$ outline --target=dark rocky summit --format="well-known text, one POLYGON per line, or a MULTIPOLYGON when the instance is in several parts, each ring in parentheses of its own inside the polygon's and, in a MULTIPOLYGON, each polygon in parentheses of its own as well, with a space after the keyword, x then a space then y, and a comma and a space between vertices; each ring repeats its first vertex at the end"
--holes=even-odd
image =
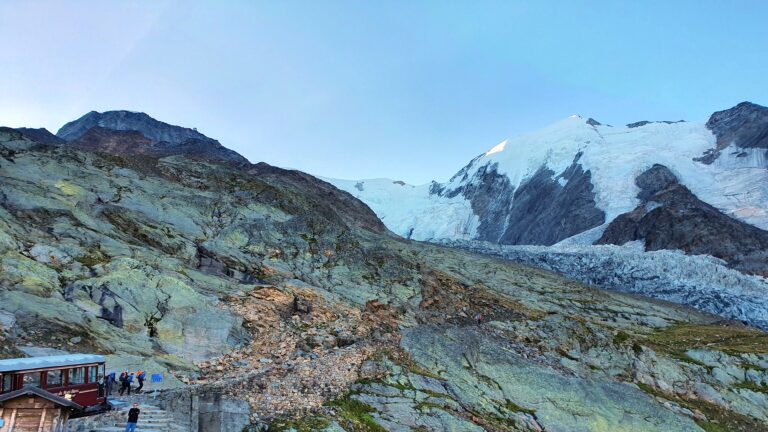
POLYGON ((726 147, 733 145, 742 149, 754 148, 759 149, 768 149, 768 108, 749 102, 742 102, 732 108, 716 112, 711 116, 706 125, 717 138, 715 147, 696 160, 709 164, 715 161, 726 147))
POLYGON ((53 145, 58 145, 63 144, 67 141, 55 135, 46 129, 44 128, 27 128, 24 127, 20 128, 15 129, 25 137, 31 140, 42 144, 53 145))
POLYGON ((711 255, 724 260, 732 267, 747 273, 768 275, 768 232, 732 218, 699 199, 686 187, 679 183, 678 179, 667 167, 657 164, 637 177, 635 182, 640 189, 638 196, 642 203, 632 211, 619 216, 612 221, 596 244, 623 244, 630 241, 644 240, 646 250, 678 249, 693 255, 711 255))
POLYGON ((158 142, 163 141, 176 145, 181 144, 190 139, 208 140, 211 139, 193 129, 173 125, 154 119, 145 113, 120 110, 101 113, 92 111, 78 119, 70 122, 61 127, 56 135, 67 141, 73 141, 85 134, 88 130, 96 126, 116 130, 132 130, 139 131, 148 138, 158 142))
POLYGON ((656 123, 672 124, 677 123, 684 123, 685 121, 686 120, 670 121, 650 121, 645 120, 641 121, 630 123, 625 126, 628 128, 635 128, 644 126, 649 124, 656 123))
POLYGON ((168 124, 154 119, 147 114, 128 111, 111 111, 103 113, 92 111, 80 118, 65 125, 57 132, 57 136, 75 146, 93 151, 97 150, 116 155, 149 155, 160 157, 182 154, 193 159, 216 161, 239 165, 248 163, 247 159, 235 152, 223 146, 217 141, 191 129, 168 124))
MULTIPOLYGON (((502 244, 528 244, 551 245, 576 234, 603 224, 605 220, 604 211, 597 209, 590 171, 584 171, 578 162, 582 154, 578 154, 570 167, 558 175, 546 167, 542 167, 516 190, 506 175, 498 173, 496 164, 488 164, 479 168, 470 180, 452 191, 433 183, 432 193, 451 198, 461 193, 470 202, 473 210, 479 219, 478 240, 502 244)), ((476 159, 454 176, 463 178, 476 159)))
POLYGON ((749 102, 742 102, 734 107, 726 110, 716 112, 711 116, 706 125, 717 137, 718 146, 723 147, 733 143, 742 148, 768 148, 768 108, 749 102))

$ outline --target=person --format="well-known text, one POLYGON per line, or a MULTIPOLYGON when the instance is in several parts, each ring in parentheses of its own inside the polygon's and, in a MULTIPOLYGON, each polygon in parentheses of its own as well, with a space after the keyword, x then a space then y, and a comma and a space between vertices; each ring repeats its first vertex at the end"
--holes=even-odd
POLYGON ((146 374, 144 371, 140 370, 136 373, 137 380, 139 384, 135 391, 137 393, 141 392, 143 387, 146 374))
POLYGON ((127 378, 128 380, 128 375, 127 371, 125 371, 121 373, 119 377, 120 385, 119 395, 122 397, 127 388, 128 390, 130 395, 130 390, 129 388, 127 378))
POLYGON ((478 325, 482 324, 483 318, 484 318, 482 313, 480 312, 478 312, 475 316, 475 320, 476 320, 478 325))
POLYGON ((105 382, 106 388, 106 392, 108 396, 112 396, 113 384, 116 382, 115 377, 115 372, 110 372, 107 377, 105 382))
POLYGON ((139 405, 138 403, 134 403, 132 407, 128 412, 128 419, 126 427, 124 432, 134 432, 136 429, 140 412, 139 405))
POLYGON ((97 380, 98 388, 98 396, 100 397, 104 397, 105 395, 105 377, 100 375, 99 375, 97 380))
POLYGON ((132 373, 130 373, 127 378, 127 393, 130 397, 131 393, 131 387, 133 383, 134 378, 134 374, 132 373))

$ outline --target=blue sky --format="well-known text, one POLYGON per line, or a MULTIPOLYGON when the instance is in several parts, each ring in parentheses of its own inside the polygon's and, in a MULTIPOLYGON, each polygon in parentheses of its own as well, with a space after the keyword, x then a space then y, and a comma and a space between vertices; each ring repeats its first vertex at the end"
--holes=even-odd
POLYGON ((575 113, 615 125, 641 120, 705 120, 711 112, 747 100, 768 105, 768 33, 765 26, 768 1, 673 1, 393 1, 230 1, 226 2, 160 1, 6 1, 0 2, 0 125, 42 127, 53 130, 91 110, 126 109, 145 112, 167 122, 196 128, 250 159, 338 178, 389 177, 415 183, 447 179, 467 161, 507 137, 541 127, 575 113))

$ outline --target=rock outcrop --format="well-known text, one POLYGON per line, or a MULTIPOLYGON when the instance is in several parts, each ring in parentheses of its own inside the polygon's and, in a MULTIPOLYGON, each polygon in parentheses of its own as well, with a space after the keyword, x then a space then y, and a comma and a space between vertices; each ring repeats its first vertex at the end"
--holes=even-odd
POLYGON ((42 144, 51 145, 58 145, 63 144, 67 141, 55 135, 46 129, 44 128, 17 128, 16 130, 22 134, 22 135, 31 140, 42 144))
POLYGON ((768 108, 749 102, 742 102, 734 107, 726 110, 715 112, 707 121, 706 126, 717 138, 715 147, 709 150, 697 160, 711 165, 717 161, 728 163, 719 159, 735 159, 729 163, 744 165, 756 160, 758 168, 768 168, 768 118, 768 108))
POLYGON ((92 151, 96 150, 115 155, 148 155, 159 157, 181 155, 197 160, 222 162, 238 165, 247 164, 248 160, 235 152, 222 146, 219 142, 191 129, 172 125, 156 120, 144 113, 125 111, 112 111, 101 113, 92 111, 79 119, 66 124, 57 133, 57 137, 77 147, 92 151))
MULTIPOLYGON (((462 185, 455 189, 449 189, 435 184, 431 192, 437 195, 452 198, 460 194, 471 203, 472 209, 479 221, 476 239, 501 244, 534 244, 551 245, 574 235, 602 224, 605 219, 605 213, 597 208, 590 172, 583 169, 579 162, 580 152, 569 167, 559 175, 545 166, 540 167, 533 175, 516 188, 506 175, 498 173, 498 164, 489 163, 476 169, 472 177, 465 178, 462 185)), ((454 179, 465 176, 474 162, 455 175, 454 179)))
POLYGON ((729 217, 696 197, 688 188, 680 184, 676 176, 665 166, 655 165, 637 177, 636 184, 640 190, 638 197, 641 202, 639 206, 631 212, 615 217, 595 244, 615 244, 620 245, 633 241, 642 240, 647 251, 667 249, 680 250, 693 255, 709 255, 725 260, 732 267, 747 273, 768 275, 768 232, 729 217))
POLYGON ((159 142, 166 142, 174 145, 178 145, 192 139, 201 140, 211 139, 193 129, 168 124, 157 120, 144 113, 121 110, 101 113, 94 111, 89 112, 80 118, 66 124, 60 128, 56 135, 66 141, 75 141, 94 127, 101 127, 107 129, 122 131, 140 131, 146 138, 159 142))

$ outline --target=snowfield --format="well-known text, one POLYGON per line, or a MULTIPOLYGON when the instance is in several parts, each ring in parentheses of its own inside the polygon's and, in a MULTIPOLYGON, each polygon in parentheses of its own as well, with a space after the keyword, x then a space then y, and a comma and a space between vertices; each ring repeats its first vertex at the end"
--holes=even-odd
POLYGON ((420 240, 453 239, 469 239, 474 238, 479 221, 473 212, 470 203, 460 195, 450 199, 429 193, 430 184, 415 186, 388 179, 373 179, 356 181, 321 178, 335 186, 352 194, 370 207, 390 230, 403 237, 420 240))
MULTIPOLYGON (((763 229, 768 229, 768 172, 764 153, 751 148, 741 152, 728 148, 721 158, 711 165, 695 161, 708 150, 715 147, 716 137, 700 122, 652 123, 632 128, 590 124, 581 116, 572 116, 535 132, 508 139, 476 158, 456 176, 441 185, 448 190, 453 190, 472 180, 479 168, 497 163, 497 171, 507 176, 516 189, 544 165, 559 175, 571 165, 578 153, 582 153, 579 164, 591 173, 598 208, 606 212, 606 223, 639 204, 636 196, 638 189, 634 183, 636 176, 655 164, 664 164, 698 197, 727 214, 763 229)), ((402 236, 418 240, 455 239, 473 239, 479 223, 469 202, 460 194, 450 199, 430 194, 430 185, 414 186, 386 179, 364 180, 325 179, 339 188, 351 193, 371 207, 381 218, 390 230, 402 236)))
POLYGON ((577 116, 572 116, 538 131, 505 140, 474 159, 447 182, 416 186, 385 179, 352 181, 325 179, 336 186, 351 193, 371 207, 392 232, 407 238, 442 243, 553 271, 594 286, 638 294, 682 304, 768 330, 768 280, 727 268, 724 261, 708 256, 688 256, 678 251, 645 252, 643 241, 617 246, 593 246, 614 218, 634 209, 639 203, 635 178, 655 164, 665 165, 699 198, 728 215, 763 229, 768 229, 768 154, 763 148, 740 148, 731 142, 710 165, 696 160, 717 145, 716 138, 703 122, 654 122, 632 127, 613 127, 577 116), (565 177, 557 177, 573 164, 579 154, 578 163, 590 173, 597 207, 606 213, 605 223, 567 238, 552 246, 505 246, 475 241, 481 221, 461 192, 450 198, 430 193, 430 190, 454 191, 483 177, 474 175, 480 170, 494 165, 498 173, 507 177, 516 191, 542 167, 551 169, 562 187, 565 177))

